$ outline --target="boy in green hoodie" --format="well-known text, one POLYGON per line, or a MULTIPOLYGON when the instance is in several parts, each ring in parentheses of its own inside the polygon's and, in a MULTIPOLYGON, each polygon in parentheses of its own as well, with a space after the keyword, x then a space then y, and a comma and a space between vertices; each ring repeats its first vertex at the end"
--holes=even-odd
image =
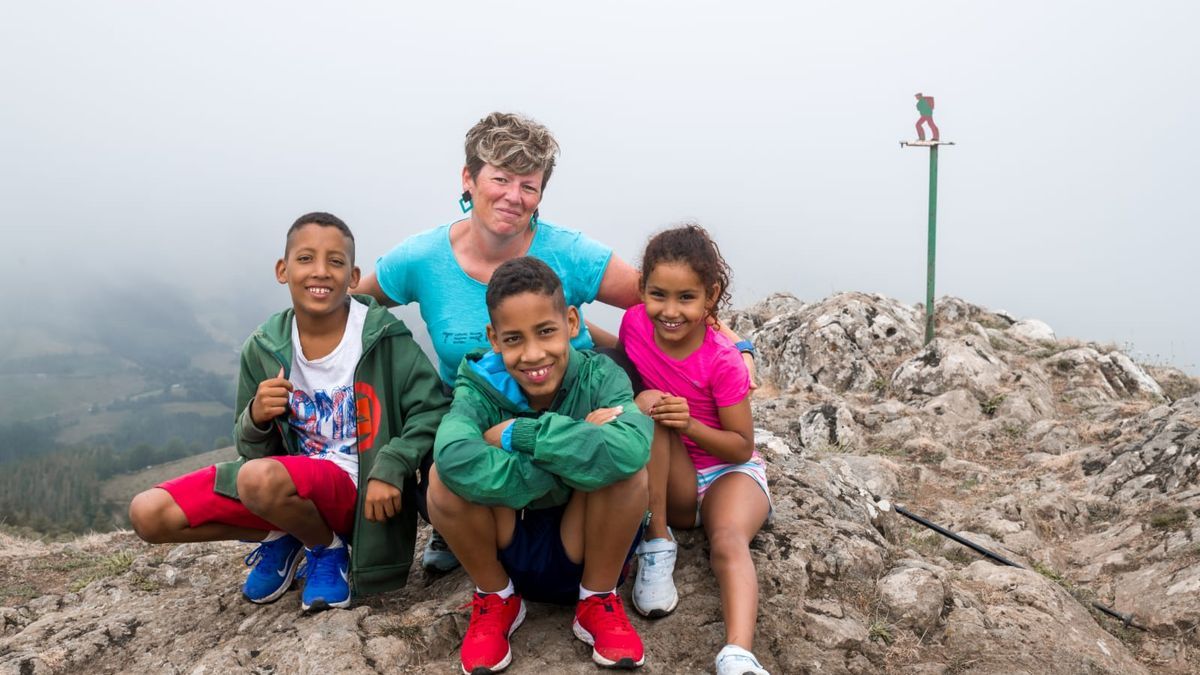
POLYGON ((462 672, 472 675, 502 671, 512 660, 509 637, 525 618, 525 599, 576 605, 573 634, 593 647, 592 660, 605 667, 634 668, 645 662, 642 644, 626 615, 616 590, 637 540, 648 499, 645 467, 654 424, 637 409, 627 374, 607 357, 571 347, 570 341, 580 329, 577 309, 566 305, 560 280, 547 265, 534 257, 506 261, 494 273, 485 292, 490 321, 486 331, 493 350, 470 353, 459 367, 452 406, 438 430, 427 498, 430 518, 476 585, 470 622, 461 649, 462 672))
POLYGON ((319 212, 302 215, 289 229, 283 258, 276 263, 277 281, 288 286, 293 307, 269 318, 246 342, 242 350, 234 434, 240 459, 177 477, 136 496, 129 507, 132 526, 142 539, 155 543, 238 539, 262 542, 245 560, 253 567, 243 587, 243 596, 254 603, 277 600, 290 586, 303 556, 307 561, 301 607, 305 611, 349 606, 351 594, 390 590, 406 582, 415 538, 414 471, 432 446, 435 430, 448 405, 436 371, 403 324, 368 296, 349 296, 361 274, 354 264, 354 235, 337 216, 319 212))

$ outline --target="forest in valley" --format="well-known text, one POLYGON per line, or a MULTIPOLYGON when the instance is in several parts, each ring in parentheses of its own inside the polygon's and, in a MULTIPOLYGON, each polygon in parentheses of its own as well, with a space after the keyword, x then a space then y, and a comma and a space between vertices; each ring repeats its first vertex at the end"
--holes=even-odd
POLYGON ((240 341, 250 330, 243 318, 224 328, 219 321, 231 321, 226 310, 201 319, 204 307, 185 294, 136 287, 103 291, 103 302, 85 298, 69 311, 59 313, 61 324, 41 324, 34 317, 0 327, 0 342, 7 347, 0 355, 0 527, 51 535, 107 530, 124 526, 123 505, 107 503, 102 493, 105 482, 116 476, 232 444, 233 406, 237 354, 240 341))
MULTIPOLYGON (((0 424, 0 524, 51 535, 110 530, 125 523, 112 515, 119 506, 106 503, 101 494, 104 482, 112 477, 232 444, 230 437, 233 420, 231 412, 216 415, 185 411, 187 401, 173 400, 166 404, 158 397, 121 403, 124 420, 113 431, 92 436, 77 442, 60 442, 66 422, 57 415, 33 421, 16 421, 0 424)), ((187 397, 172 392, 174 399, 187 397)))

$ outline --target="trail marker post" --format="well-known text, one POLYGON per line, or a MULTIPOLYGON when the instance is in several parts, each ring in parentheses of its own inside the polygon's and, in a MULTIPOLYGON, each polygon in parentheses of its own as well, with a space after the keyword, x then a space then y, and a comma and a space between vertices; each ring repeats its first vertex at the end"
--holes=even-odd
POLYGON ((926 96, 918 92, 915 96, 917 100, 917 107, 920 117, 915 125, 919 140, 913 141, 900 141, 900 147, 928 147, 930 151, 928 226, 927 276, 925 309, 926 313, 924 345, 932 341, 934 333, 934 303, 936 248, 937 178, 938 162, 938 148, 942 145, 954 145, 953 142, 939 140, 940 133, 933 121, 934 100, 932 96, 926 96), (924 126, 928 126, 932 134, 932 140, 926 140, 924 126))

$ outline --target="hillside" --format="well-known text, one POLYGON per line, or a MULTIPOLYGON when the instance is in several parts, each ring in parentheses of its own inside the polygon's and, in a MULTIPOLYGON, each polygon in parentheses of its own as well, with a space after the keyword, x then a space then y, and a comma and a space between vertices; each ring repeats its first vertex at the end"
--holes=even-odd
POLYGON ((215 317, 237 313, 159 286, 107 287, 101 284, 55 300, 54 312, 42 306, 15 313, 0 330, 0 342, 12 346, 0 355, 0 524, 33 530, 52 536, 118 527, 123 524, 122 507, 111 509, 102 502, 101 483, 114 475, 231 444, 232 406, 238 343, 229 339, 231 318, 213 322, 215 317))
MULTIPOLYGON (((920 310, 880 296, 846 292, 811 304, 779 294, 735 315, 733 326, 759 346, 761 385, 753 397, 757 445, 768 462, 777 518, 751 544, 762 591, 756 651, 771 673, 1183 673, 1200 671, 1200 382, 1170 368, 1143 368, 1113 347, 1060 338, 1043 322, 1013 318, 949 297, 938 302, 938 338, 922 347, 920 310), (1002 567, 898 515, 898 503, 1024 566, 1002 567), (1091 608, 1093 599, 1132 615, 1143 630, 1127 627, 1091 608)), ((0 673, 133 672, 195 673, 458 672, 456 649, 465 628, 469 582, 461 571, 433 578, 416 568, 402 591, 362 600, 351 609, 301 617, 294 592, 269 607, 250 605, 237 598, 247 545, 232 543, 148 546, 124 532, 51 544, 0 534, 0 673)), ((676 614, 655 622, 634 618, 647 646, 646 674, 708 671, 723 626, 702 534, 683 531, 676 577, 682 600, 676 614)), ((582 644, 570 636, 570 610, 531 605, 528 620, 513 637, 513 673, 596 673, 582 644)))
POLYGON ((171 478, 220 462, 234 459, 238 456, 233 446, 193 455, 148 467, 140 471, 115 475, 101 484, 100 494, 106 505, 112 511, 112 521, 128 526, 128 506, 133 497, 140 492, 171 478))

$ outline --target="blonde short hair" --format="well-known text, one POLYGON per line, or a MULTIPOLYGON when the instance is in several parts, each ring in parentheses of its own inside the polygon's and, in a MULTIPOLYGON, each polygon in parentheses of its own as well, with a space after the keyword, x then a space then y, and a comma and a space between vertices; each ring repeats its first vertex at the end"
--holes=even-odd
POLYGON ((476 178, 485 163, 519 175, 526 175, 542 170, 542 188, 546 185, 554 168, 559 145, 547 128, 533 120, 517 114, 494 112, 483 118, 467 132, 465 144, 466 166, 471 177, 476 178))

